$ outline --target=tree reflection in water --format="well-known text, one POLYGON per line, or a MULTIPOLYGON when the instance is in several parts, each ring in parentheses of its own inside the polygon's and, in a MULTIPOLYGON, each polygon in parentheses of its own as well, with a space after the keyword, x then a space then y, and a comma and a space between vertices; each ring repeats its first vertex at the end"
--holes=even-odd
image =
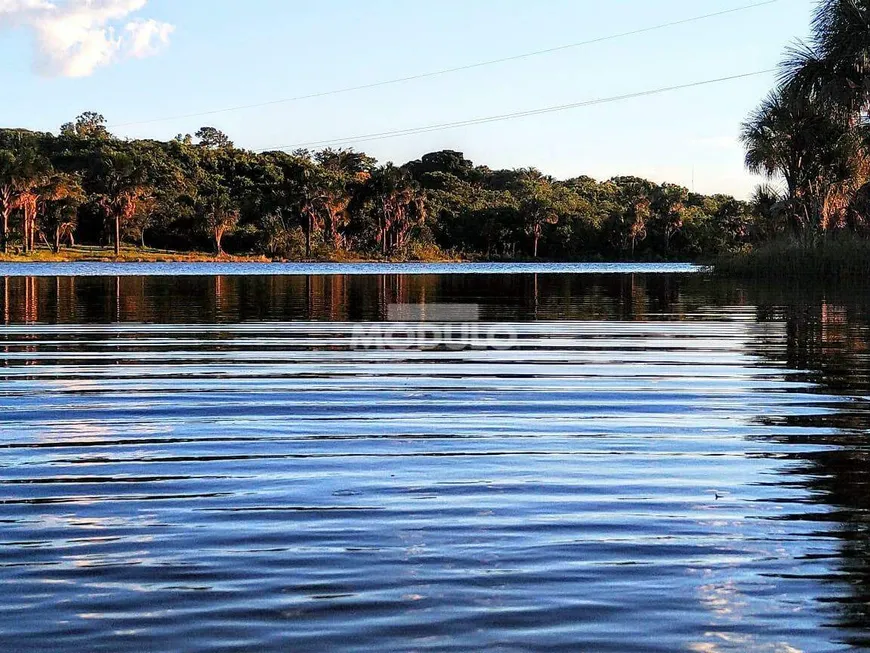
MULTIPOLYGON (((842 626, 854 634, 850 643, 870 645, 866 627, 870 620, 870 452, 867 439, 870 432, 870 294, 867 287, 771 287, 755 283, 717 280, 702 276, 658 275, 502 275, 334 276, 191 277, 3 278, 0 311, 4 324, 186 323, 223 324, 263 321, 376 321, 385 319, 390 303, 472 303, 480 305, 483 319, 495 321, 564 320, 685 320, 732 314, 785 325, 785 337, 760 330, 749 352, 769 367, 782 369, 782 379, 821 397, 818 409, 786 415, 758 417, 758 423, 772 428, 766 438, 797 445, 787 472, 776 479, 784 487, 805 489, 806 502, 826 506, 826 512, 801 513, 799 504, 786 519, 817 521, 818 537, 838 539, 837 572, 824 580, 832 585, 831 595, 817 600, 837 602, 842 626)), ((732 590, 711 585, 710 596, 715 597, 732 590)), ((37 336, 17 334, 19 340, 37 336)))

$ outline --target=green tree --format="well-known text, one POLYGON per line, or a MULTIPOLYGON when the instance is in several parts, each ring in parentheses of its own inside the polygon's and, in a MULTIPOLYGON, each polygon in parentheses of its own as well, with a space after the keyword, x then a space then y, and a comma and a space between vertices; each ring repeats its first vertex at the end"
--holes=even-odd
POLYGON ((750 171, 764 175, 769 179, 782 178, 786 183, 788 211, 797 228, 823 232, 842 221, 849 199, 866 180, 869 172, 866 154, 858 131, 832 117, 823 104, 799 95, 796 87, 772 93, 743 125, 742 139, 746 149, 746 165, 750 171))
POLYGON ((114 250, 116 256, 120 255, 122 235, 122 227, 134 217, 137 212, 151 195, 152 189, 147 183, 144 169, 136 158, 127 152, 112 149, 103 151, 97 161, 95 175, 97 186, 97 201, 107 220, 112 225, 114 250))
POLYGON ((665 256, 669 253, 672 239, 683 227, 684 216, 686 212, 689 195, 688 189, 674 184, 665 183, 658 187, 653 193, 651 205, 656 227, 661 234, 663 239, 665 256))
POLYGON ((60 127, 60 132, 62 136, 84 139, 107 140, 113 138, 106 126, 106 119, 100 113, 90 112, 85 112, 78 116, 75 122, 66 123, 60 127))
POLYGON ((545 225, 557 225, 562 216, 572 211, 576 207, 577 197, 573 192, 561 185, 555 184, 551 178, 544 177, 539 171, 531 168, 520 172, 520 178, 517 194, 519 201, 520 211, 524 218, 526 234, 532 237, 532 254, 534 258, 538 257, 540 240, 543 234, 545 225))
POLYGON ((377 226, 375 240, 383 255, 393 254, 403 249, 412 230, 425 224, 427 214, 425 194, 413 178, 408 170, 388 164, 374 172, 367 185, 372 201, 372 212, 377 226))
POLYGON ((351 221, 350 206, 354 197, 371 177, 376 165, 375 160, 363 154, 348 150, 327 149, 315 154, 314 158, 320 169, 319 181, 320 191, 319 196, 324 212, 324 224, 327 238, 334 250, 344 249, 346 243, 346 231, 351 221))
POLYGON ((79 180, 76 176, 62 173, 52 175, 42 190, 41 194, 43 219, 43 228, 50 231, 53 239, 49 242, 43 233, 44 238, 54 252, 58 252, 63 242, 68 242, 71 246, 75 244, 75 232, 77 225, 79 207, 86 202, 86 196, 79 180))
POLYGON ((38 190, 50 173, 51 167, 50 162, 41 155, 32 139, 17 135, 10 147, 0 149, 0 217, 2 217, 2 248, 4 253, 8 251, 10 220, 13 210, 20 209, 22 213, 22 230, 25 250, 29 251, 32 244, 32 233, 36 217, 36 205, 39 197, 38 190))
POLYGON ((233 199, 229 191, 222 185, 218 179, 212 178, 203 183, 198 200, 198 211, 204 232, 210 236, 213 242, 216 254, 220 256, 224 254, 222 242, 225 235, 233 232, 239 223, 240 213, 238 205, 233 199))
POLYGON ((216 149, 225 149, 233 147, 233 143, 225 133, 213 127, 205 126, 199 129, 195 135, 199 141, 199 145, 205 148, 216 149))

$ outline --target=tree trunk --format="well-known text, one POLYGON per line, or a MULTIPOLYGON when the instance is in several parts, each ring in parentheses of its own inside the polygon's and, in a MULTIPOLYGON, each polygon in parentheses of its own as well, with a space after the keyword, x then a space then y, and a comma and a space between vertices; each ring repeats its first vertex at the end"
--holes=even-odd
POLYGON ((10 185, 5 185, 0 188, 0 210, 2 210, 2 235, 2 249, 3 253, 8 253, 9 220, 12 209, 12 195, 10 185))
POLYGON ((5 206, 2 213, 2 250, 4 254, 8 252, 8 244, 9 222, 9 213, 5 206))
POLYGON ((115 256, 118 257, 120 256, 120 216, 116 214, 115 221, 115 229, 114 248, 115 256))
POLYGON ((313 225, 313 217, 309 211, 307 218, 306 241, 306 258, 311 258, 311 237, 313 225))

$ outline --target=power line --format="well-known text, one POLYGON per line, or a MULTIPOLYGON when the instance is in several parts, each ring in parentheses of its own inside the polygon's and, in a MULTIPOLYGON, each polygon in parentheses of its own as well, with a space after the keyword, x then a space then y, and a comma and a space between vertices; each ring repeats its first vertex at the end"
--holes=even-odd
POLYGON ((468 126, 504 121, 610 103, 714 84, 768 74, 776 71, 776 68, 757 71, 677 85, 636 92, 627 94, 529 110, 446 123, 435 124, 390 131, 340 138, 294 144, 256 150, 260 152, 305 148, 365 142, 432 132, 468 126))
POLYGON ((207 116, 306 100, 359 91, 455 73, 572 49, 688 24, 775 4, 782 0, 766 0, 747 5, 693 17, 583 41, 491 60, 479 62, 387 80, 259 103, 242 105, 207 111, 139 121, 132 121, 108 126, 112 128, 149 124, 207 116))

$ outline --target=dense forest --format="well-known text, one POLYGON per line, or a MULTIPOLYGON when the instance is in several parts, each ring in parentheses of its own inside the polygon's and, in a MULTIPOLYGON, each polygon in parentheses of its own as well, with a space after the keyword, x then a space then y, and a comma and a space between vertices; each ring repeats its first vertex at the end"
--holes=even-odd
POLYGON ((342 257, 432 258, 444 254, 463 257, 576 259, 594 257, 694 257, 743 246, 768 228, 754 220, 752 206, 727 196, 704 197, 672 184, 660 185, 635 177, 620 177, 601 183, 585 176, 560 182, 533 169, 495 170, 473 164, 456 151, 435 152, 401 166, 381 165, 364 154, 348 150, 253 152, 235 147, 226 135, 211 126, 167 142, 116 139, 106 130, 104 117, 90 112, 61 128, 59 135, 13 130, 0 130, 0 206, 7 245, 27 252, 40 245, 57 249, 76 241, 105 244, 122 242, 177 250, 208 249, 215 252, 254 253, 285 259, 342 257))
POLYGON ((771 178, 747 203, 726 195, 702 196, 675 184, 660 184, 629 176, 600 181, 585 176, 559 181, 534 169, 496 170, 470 162, 458 151, 433 152, 399 167, 351 150, 255 152, 236 147, 227 135, 212 126, 168 141, 118 139, 108 131, 104 117, 91 111, 62 126, 57 135, 17 129, 0 129, 0 210, 3 251, 28 252, 47 247, 55 251, 76 242, 119 246, 123 243, 173 250, 262 255, 277 259, 332 259, 353 258, 433 259, 445 256, 466 258, 579 260, 588 259, 709 259, 752 251, 769 242, 789 238, 812 243, 846 232, 865 238, 870 227, 870 113, 870 0, 823 0, 816 10, 811 41, 789 49, 777 87, 741 128, 749 169, 771 178))

